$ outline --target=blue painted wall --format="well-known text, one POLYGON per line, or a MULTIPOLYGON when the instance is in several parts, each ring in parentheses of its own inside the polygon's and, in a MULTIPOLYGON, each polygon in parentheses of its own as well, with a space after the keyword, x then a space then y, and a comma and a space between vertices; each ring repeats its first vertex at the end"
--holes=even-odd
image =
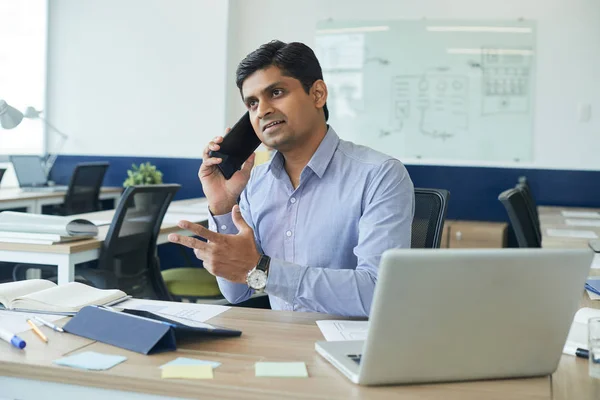
MULTIPOLYGON (((600 171, 525 169, 478 167, 429 166, 425 165, 406 165, 416 187, 431 187, 448 189, 451 193, 447 218, 452 219, 494 221, 508 221, 505 211, 497 198, 500 193, 516 184, 520 176, 526 176, 538 205, 555 205, 589 207, 600 207, 600 171)), ((132 163, 150 162, 163 172, 164 183, 178 183, 182 185, 175 199, 183 199, 204 196, 197 174, 202 159, 176 158, 140 157, 58 156, 51 175, 52 179, 59 184, 67 184, 77 162, 98 161, 106 161, 111 162, 104 181, 104 186, 121 186, 132 163)), ((165 267, 172 265, 181 266, 186 264, 178 249, 173 249, 173 245, 163 245, 158 248, 165 267)), ((515 246, 514 235, 509 231, 509 246, 515 246)), ((189 251, 188 256, 197 265, 201 265, 189 251)))

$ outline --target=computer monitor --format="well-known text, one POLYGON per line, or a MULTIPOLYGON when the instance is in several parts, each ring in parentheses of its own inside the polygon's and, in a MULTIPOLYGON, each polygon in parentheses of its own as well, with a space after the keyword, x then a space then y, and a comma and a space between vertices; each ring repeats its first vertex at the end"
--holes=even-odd
POLYGON ((14 168, 17 179, 21 188, 30 187, 42 187, 47 185, 47 178, 42 165, 42 161, 39 156, 31 155, 22 155, 14 156, 15 155, 9 157, 14 168))

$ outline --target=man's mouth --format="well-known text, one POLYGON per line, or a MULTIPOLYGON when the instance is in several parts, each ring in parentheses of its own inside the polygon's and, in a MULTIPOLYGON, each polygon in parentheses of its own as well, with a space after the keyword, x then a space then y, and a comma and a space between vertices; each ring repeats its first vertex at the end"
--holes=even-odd
POLYGON ((282 120, 278 120, 269 123, 263 126, 263 132, 270 128, 278 125, 284 123, 284 121, 282 120))

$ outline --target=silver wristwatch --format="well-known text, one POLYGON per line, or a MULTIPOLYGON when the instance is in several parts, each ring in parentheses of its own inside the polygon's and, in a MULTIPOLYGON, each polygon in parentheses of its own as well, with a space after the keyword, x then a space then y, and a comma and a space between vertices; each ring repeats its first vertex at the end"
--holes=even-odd
POLYGON ((258 264, 248 274, 246 279, 248 286, 256 291, 261 292, 265 289, 267 283, 268 273, 270 262, 270 257, 263 254, 259 260, 258 264))

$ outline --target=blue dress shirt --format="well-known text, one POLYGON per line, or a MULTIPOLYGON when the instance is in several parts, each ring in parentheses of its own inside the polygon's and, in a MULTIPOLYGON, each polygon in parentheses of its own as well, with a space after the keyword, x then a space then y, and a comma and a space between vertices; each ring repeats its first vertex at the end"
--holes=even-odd
MULTIPOLYGON (((277 152, 270 162, 254 167, 248 184, 241 196, 239 205, 244 219, 253 230, 258 250, 272 258, 266 288, 273 309, 320 312, 345 316, 368 316, 377 280, 379 262, 383 251, 392 248, 411 248, 411 225, 414 213, 414 188, 408 172, 400 161, 372 149, 339 139, 331 126, 315 153, 301 174, 299 187, 294 189, 284 167, 284 157, 277 152)), ((254 291, 245 284, 234 283, 218 277, 220 290, 229 302, 237 303, 248 299, 254 291)), ((209 217, 209 229, 220 233, 236 234, 237 230, 230 214, 209 217)))

